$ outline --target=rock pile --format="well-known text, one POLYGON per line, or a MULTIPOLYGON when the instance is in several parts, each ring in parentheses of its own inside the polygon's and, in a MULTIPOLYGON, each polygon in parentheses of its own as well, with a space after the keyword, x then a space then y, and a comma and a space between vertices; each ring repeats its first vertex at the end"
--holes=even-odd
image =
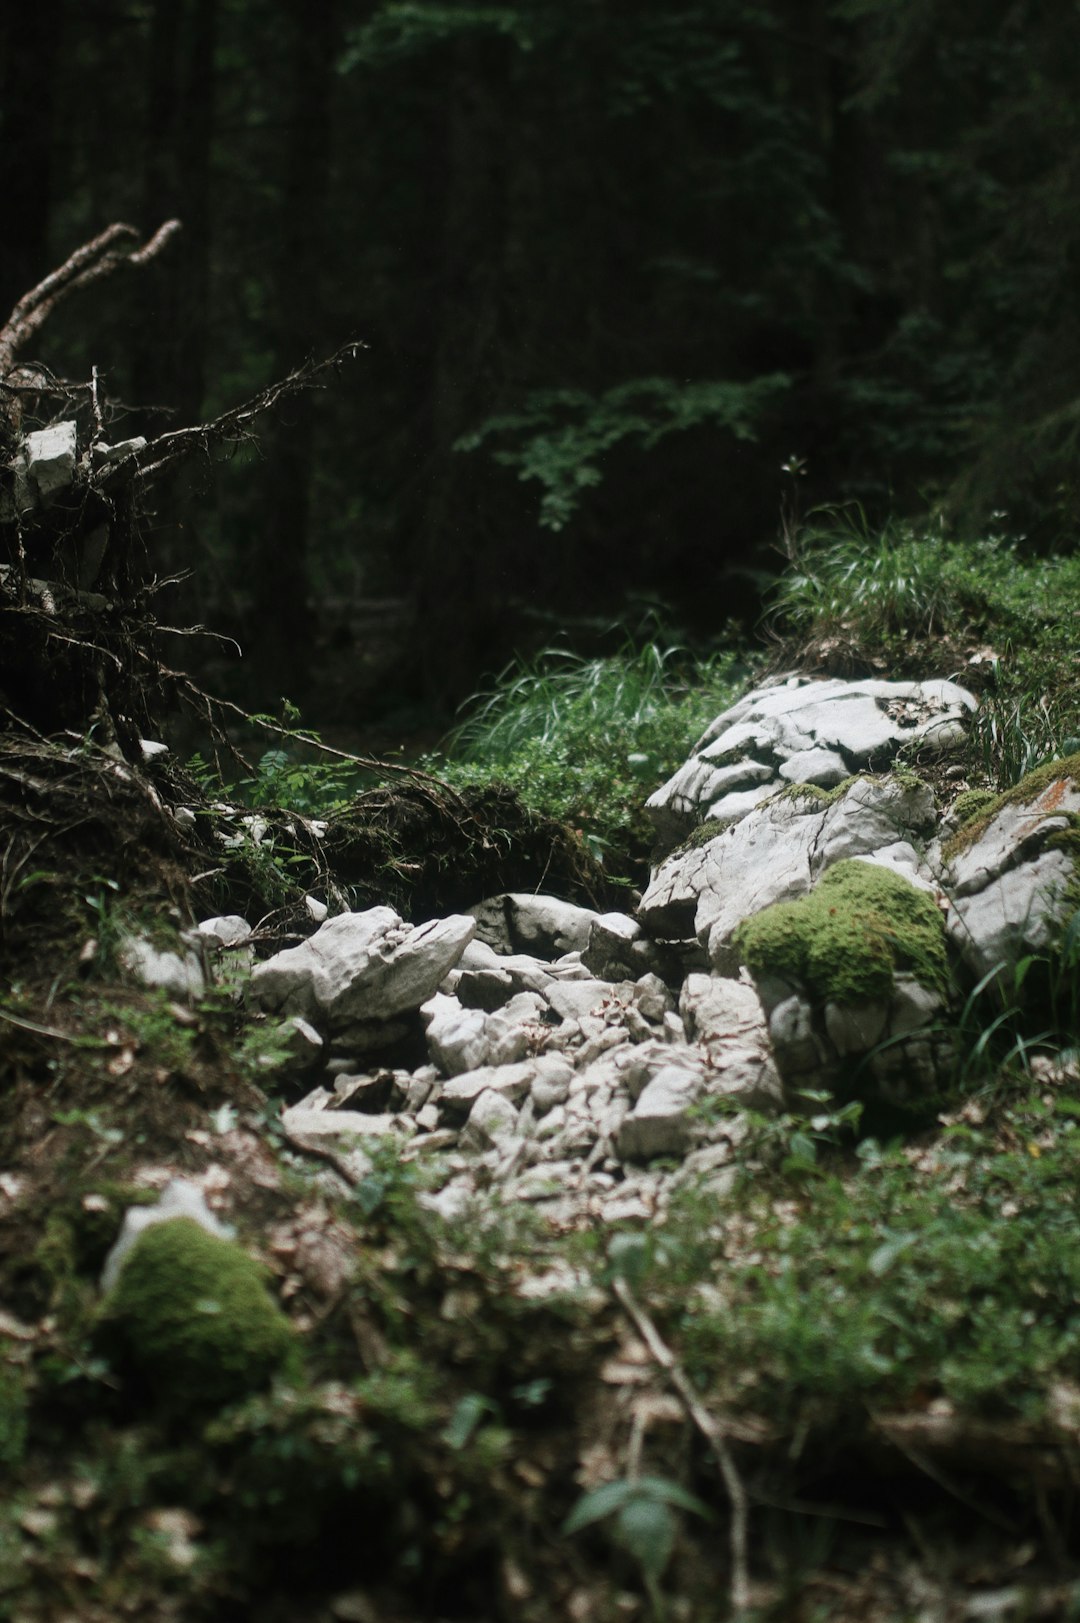
MULTIPOLYGON (((747 1112, 797 1108, 800 1090, 828 1088, 837 1094, 904 1104, 936 1093, 952 1070, 951 1011, 976 978, 1050 945, 1077 907, 1076 828, 1080 805, 1080 756, 1051 765, 960 828, 938 809, 932 789, 895 756, 904 744, 941 752, 959 743, 976 700, 953 683, 821 682, 791 676, 756 689, 712 724, 685 765, 649 801, 663 852, 635 916, 594 912, 543 895, 497 895, 461 915, 410 926, 386 906, 326 919, 306 941, 254 967, 247 995, 253 1006, 291 1021, 295 1040, 289 1080, 309 1071, 308 1091, 282 1118, 295 1141, 332 1148, 361 1177, 373 1139, 393 1137, 404 1157, 430 1160, 433 1205, 447 1216, 462 1212, 481 1190, 532 1204, 558 1226, 653 1215, 684 1177, 724 1180, 747 1112)), ((207 920, 201 936, 221 951, 246 952, 235 920, 223 931, 207 920)))

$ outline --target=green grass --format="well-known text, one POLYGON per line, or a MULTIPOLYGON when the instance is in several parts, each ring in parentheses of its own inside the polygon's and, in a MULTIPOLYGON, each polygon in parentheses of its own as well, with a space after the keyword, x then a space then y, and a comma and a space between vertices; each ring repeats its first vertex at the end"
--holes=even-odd
POLYGON ((472 699, 440 755, 430 757, 422 764, 457 787, 500 779, 515 789, 530 808, 576 827, 594 855, 604 861, 613 878, 635 877, 650 847, 651 829, 642 809, 645 798, 684 761, 705 726, 745 688, 748 671, 735 652, 700 660, 677 646, 651 641, 603 658, 587 658, 557 648, 507 667, 493 687, 472 699))
POLYGON ((969 755, 972 769, 996 788, 1008 787, 1039 763, 1075 748, 1080 729, 1080 553, 1036 557, 1024 552, 1021 543, 999 535, 970 538, 951 536, 942 523, 915 524, 894 520, 873 532, 859 509, 820 511, 802 530, 787 537, 789 566, 774 588, 766 621, 788 660, 837 658, 850 669, 864 666, 881 674, 949 676, 980 691, 982 707, 973 724, 969 755))

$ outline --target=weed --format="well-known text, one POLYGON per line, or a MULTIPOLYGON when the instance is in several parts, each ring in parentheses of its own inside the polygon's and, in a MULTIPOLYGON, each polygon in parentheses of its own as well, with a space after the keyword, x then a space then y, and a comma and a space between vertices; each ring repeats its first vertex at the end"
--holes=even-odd
POLYGON ((711 1520, 711 1513, 703 1502, 676 1483, 656 1476, 645 1475, 606 1482, 582 1496, 572 1510, 563 1527, 564 1535, 571 1535, 599 1522, 610 1522, 612 1535, 616 1543, 634 1558, 639 1564, 655 1618, 661 1619, 665 1614, 659 1583, 672 1555, 679 1524, 674 1511, 678 1509, 711 1520))

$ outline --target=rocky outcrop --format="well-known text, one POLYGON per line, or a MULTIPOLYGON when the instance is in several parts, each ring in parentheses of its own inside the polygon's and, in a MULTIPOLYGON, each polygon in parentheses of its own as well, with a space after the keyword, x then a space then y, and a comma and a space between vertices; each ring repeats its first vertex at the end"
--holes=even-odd
POLYGON ((662 847, 669 850, 706 818, 724 825, 739 820, 787 783, 831 788, 859 771, 886 769, 902 747, 944 750, 963 742, 966 719, 977 703, 972 695, 951 681, 910 682, 815 680, 794 673, 758 687, 716 718, 695 746, 689 760, 646 803, 662 847))
POLYGON ((1046 952, 1080 906, 1080 754, 1039 769, 947 841, 938 856, 942 884, 950 897, 948 927, 951 941, 974 975, 981 978, 1000 970, 1011 973, 1022 956, 1046 952))
MULTIPOLYGON (((929 1102, 954 1074, 952 1011, 977 978, 1053 947, 1080 903, 1076 864, 1080 819, 1080 756, 1047 767, 999 800, 971 804, 978 815, 958 829, 943 818, 930 788, 908 767, 888 763, 907 739, 940 749, 954 742, 975 701, 952 683, 809 682, 793 679, 758 690, 716 720, 687 764, 654 800, 700 820, 689 841, 660 860, 635 916, 594 912, 551 897, 507 894, 484 899, 467 914, 410 927, 387 907, 329 918, 304 942, 255 967, 248 995, 262 1009, 289 1017, 292 1030, 278 1076, 308 1090, 282 1115, 285 1131, 362 1179, 375 1141, 394 1141, 402 1158, 425 1160, 426 1201, 451 1218, 486 1191, 532 1204, 556 1226, 654 1215, 686 1177, 724 1184, 748 1113, 795 1109, 808 1091, 902 1107, 929 1102), (394 1066, 394 1045, 407 1035, 423 1056, 394 1066), (733 817, 733 795, 752 797, 733 817)), ((241 967, 250 948, 243 920, 207 921, 196 940, 241 967)))

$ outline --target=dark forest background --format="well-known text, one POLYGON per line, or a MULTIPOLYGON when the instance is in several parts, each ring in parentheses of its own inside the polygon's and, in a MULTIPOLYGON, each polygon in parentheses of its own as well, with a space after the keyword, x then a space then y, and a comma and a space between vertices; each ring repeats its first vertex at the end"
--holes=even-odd
POLYGON ((269 708, 286 692, 315 725, 366 720, 405 706, 448 708, 516 650, 630 614, 652 596, 691 634, 719 635, 730 616, 755 617, 786 483, 803 503, 859 501, 868 515, 946 513, 955 529, 1004 528, 1042 551, 1072 545, 1080 500, 1080 6, 1069 0, 522 0, 508 5, 344 0, 40 0, 4 8, 0 29, 0 304, 5 308, 83 240, 120 218, 146 232, 179 215, 184 234, 142 275, 108 279, 55 317, 38 358, 70 377, 101 367, 120 412, 112 438, 201 419, 352 338, 368 345, 331 391, 288 405, 251 452, 167 491, 147 536, 156 569, 195 571, 172 611, 238 637, 246 657, 224 680, 269 708))

